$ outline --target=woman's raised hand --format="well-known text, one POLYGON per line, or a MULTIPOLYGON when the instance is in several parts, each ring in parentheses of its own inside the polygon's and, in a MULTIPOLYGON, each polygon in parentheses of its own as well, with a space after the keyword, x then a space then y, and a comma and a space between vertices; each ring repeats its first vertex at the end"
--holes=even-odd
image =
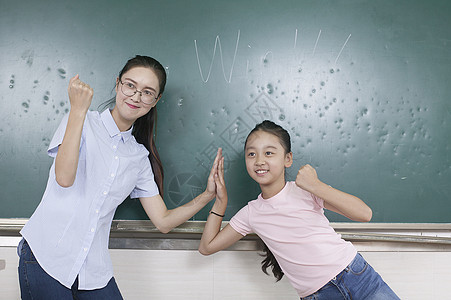
POLYGON ((79 111, 85 113, 87 112, 91 104, 92 99, 93 95, 93 90, 87 83, 82 82, 79 78, 78 74, 70 79, 68 90, 69 98, 72 111, 79 111))

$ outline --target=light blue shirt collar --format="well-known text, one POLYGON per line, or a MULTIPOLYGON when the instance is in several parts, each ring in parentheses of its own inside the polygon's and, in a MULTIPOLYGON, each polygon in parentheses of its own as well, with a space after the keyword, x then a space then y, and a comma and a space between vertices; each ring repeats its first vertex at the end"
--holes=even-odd
POLYGON ((111 112, 108 108, 101 113, 101 119, 105 126, 111 138, 117 135, 120 135, 123 141, 126 142, 131 138, 132 134, 133 126, 128 130, 123 132, 120 132, 120 131, 112 116, 111 112))

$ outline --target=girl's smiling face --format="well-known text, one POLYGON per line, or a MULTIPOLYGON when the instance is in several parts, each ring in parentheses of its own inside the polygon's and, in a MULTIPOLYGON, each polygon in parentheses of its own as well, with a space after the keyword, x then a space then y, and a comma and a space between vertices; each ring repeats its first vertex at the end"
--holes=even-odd
POLYGON ((248 138, 245 148, 245 160, 247 172, 261 187, 263 198, 268 198, 277 194, 285 185, 285 168, 290 167, 292 163, 292 152, 287 153, 276 135, 261 130, 253 132, 248 138))
POLYGON ((161 96, 159 94, 160 90, 159 85, 159 80, 155 73, 151 68, 143 67, 135 67, 123 74, 122 78, 117 78, 116 83, 116 104, 112 112, 112 116, 121 132, 129 129, 138 118, 148 113, 157 103, 161 96), (128 96, 123 93, 121 89, 121 82, 125 81, 133 84, 138 91, 149 90, 153 90, 158 96, 154 103, 150 104, 146 104, 141 101, 141 93, 138 92, 131 96, 128 96))

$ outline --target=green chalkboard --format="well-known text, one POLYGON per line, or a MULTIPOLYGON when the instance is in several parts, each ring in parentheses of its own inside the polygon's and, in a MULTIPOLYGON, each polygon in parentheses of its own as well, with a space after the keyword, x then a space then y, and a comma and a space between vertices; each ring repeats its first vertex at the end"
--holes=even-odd
MULTIPOLYGON (((250 0, 234 1, 167 0, 155 1, 47 1, 1 1, 0 20, 0 218, 29 217, 37 206, 44 191, 51 160, 46 154, 46 148, 63 115, 68 112, 67 84, 70 77, 77 73, 95 89, 92 110, 112 96, 116 76, 126 60, 137 54, 151 55, 161 61, 168 71, 167 91, 158 106, 158 145, 165 168, 165 200, 170 208, 183 204, 205 188, 207 174, 217 147, 223 147, 226 159, 226 179, 230 197, 226 220, 260 192, 245 172, 242 150, 244 137, 262 119, 273 119, 291 132, 295 163, 287 172, 288 179, 293 180, 298 168, 305 163, 312 164, 324 182, 359 196, 373 208, 373 222, 450 222, 451 201, 451 25, 449 1, 348 0, 318 1, 295 0, 289 1, 250 0)), ((146 219, 138 200, 127 199, 119 208, 116 215, 117 219, 146 219)), ((205 220, 208 208, 195 215, 194 220, 205 220)), ((331 221, 345 221, 334 214, 329 214, 331 221)))

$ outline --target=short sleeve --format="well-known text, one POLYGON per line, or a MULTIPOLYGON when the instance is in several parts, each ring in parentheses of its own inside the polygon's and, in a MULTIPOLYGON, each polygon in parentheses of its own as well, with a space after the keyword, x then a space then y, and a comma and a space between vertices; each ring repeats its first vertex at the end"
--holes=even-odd
POLYGON ((141 164, 142 168, 139 174, 137 182, 135 187, 130 195, 131 198, 152 197, 159 194, 159 190, 157 184, 155 183, 154 176, 150 162, 147 156, 143 158, 143 159, 141 164))
POLYGON ((312 198, 317 205, 321 208, 324 208, 324 201, 323 199, 318 197, 313 194, 311 194, 312 198))
POLYGON ((66 114, 61 121, 57 129, 54 134, 47 151, 47 154, 52 157, 56 157, 58 150, 59 144, 60 146, 64 137, 68 121, 69 115, 70 114, 66 114))
POLYGON ((239 233, 244 236, 248 234, 253 232, 249 222, 249 205, 246 205, 233 216, 229 223, 233 229, 239 233))
MULTIPOLYGON (((61 121, 57 129, 54 134, 52 139, 47 150, 47 154, 52 157, 55 158, 57 154, 59 146, 60 146, 63 140, 66 131, 69 115, 70 114, 66 114, 61 121)), ((82 148, 84 139, 83 138, 84 131, 84 127, 83 125, 82 139, 80 143, 80 149, 82 148)), ((85 124, 89 114, 89 112, 88 112, 85 119, 85 124)))

